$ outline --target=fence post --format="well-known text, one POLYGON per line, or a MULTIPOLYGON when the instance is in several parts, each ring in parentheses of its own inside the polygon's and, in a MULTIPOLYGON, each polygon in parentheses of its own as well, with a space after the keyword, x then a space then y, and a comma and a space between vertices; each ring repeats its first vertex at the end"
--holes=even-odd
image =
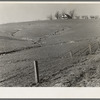
POLYGON ((90 43, 89 46, 89 53, 92 54, 92 51, 90 43))
POLYGON ((35 78, 35 82, 36 84, 39 83, 39 74, 38 65, 38 61, 34 61, 34 68, 35 78))
POLYGON ((71 51, 69 52, 71 59, 73 59, 73 56, 71 51))

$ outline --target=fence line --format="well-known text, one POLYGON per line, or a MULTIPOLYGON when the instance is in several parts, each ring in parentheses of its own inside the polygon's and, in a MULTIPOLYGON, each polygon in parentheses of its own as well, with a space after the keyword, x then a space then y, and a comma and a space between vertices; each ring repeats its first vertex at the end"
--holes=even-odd
MULTIPOLYGON (((72 51, 68 51, 67 53, 66 58, 70 59, 69 60, 74 58, 74 56, 75 58, 77 53, 79 56, 83 54, 85 55, 86 55, 86 51, 87 52, 91 52, 88 54, 92 54, 92 52, 95 52, 98 48, 99 50, 99 46, 98 45, 100 44, 97 43, 92 43, 94 44, 90 44, 86 46, 81 48, 81 49, 74 52, 72 51), (67 57, 69 54, 71 56, 67 57), (95 45, 97 44, 97 46, 95 45), (94 48, 95 48, 95 49, 94 50, 94 48), (89 50, 90 48, 90 51, 89 50), (79 52, 80 52, 80 53, 79 54, 79 52), (85 54, 84 54, 84 53, 85 53, 85 54)), ((36 84, 39 83, 39 73, 38 64, 38 60, 36 61, 34 61, 34 70, 35 78, 35 82, 36 84)))
MULTIPOLYGON (((92 50, 95 43, 93 44, 89 44, 87 47, 83 48, 82 48, 74 53, 71 51, 69 51, 69 53, 70 57, 67 58, 74 59, 72 58, 76 56, 74 55, 78 53, 78 55, 82 55, 83 53, 85 56, 88 51, 88 54, 92 54, 92 52, 93 50, 92 50), (79 52, 80 52, 80 53, 79 54, 79 52)), ((38 83, 39 83, 39 77, 38 68, 38 64, 36 67, 36 61, 34 62, 35 70, 35 82, 38 83), (36 68, 37 68, 37 69, 36 70, 36 68), (37 72, 36 73, 36 71, 37 71, 37 72)), ((96 47, 96 49, 97 51, 98 47, 96 47)), ((95 52, 95 51, 94 51, 94 52, 95 52)))

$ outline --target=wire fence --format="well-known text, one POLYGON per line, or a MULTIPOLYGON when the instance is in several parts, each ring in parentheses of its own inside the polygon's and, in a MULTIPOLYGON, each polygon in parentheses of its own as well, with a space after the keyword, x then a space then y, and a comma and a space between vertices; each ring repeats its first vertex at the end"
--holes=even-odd
MULTIPOLYGON (((38 59, 33 61, 33 65, 32 66, 34 67, 28 68, 32 71, 28 74, 32 74, 35 80, 35 84, 37 84, 43 81, 44 77, 45 79, 45 80, 48 79, 48 78, 45 78, 45 77, 49 77, 50 80, 50 77, 52 77, 58 73, 62 70, 63 72, 63 70, 67 70, 67 69, 75 64, 78 64, 76 63, 80 62, 81 58, 85 56, 94 54, 96 51, 100 49, 100 43, 96 41, 92 42, 90 42, 84 45, 85 46, 81 45, 77 46, 68 51, 66 51, 66 53, 59 55, 56 57, 42 59, 38 59)), ((7 79, 6 80, 4 79, 3 81, 6 81, 7 79)), ((34 83, 34 80, 33 81, 34 83)))
MULTIPOLYGON (((66 58, 66 62, 70 62, 68 63, 73 64, 80 62, 81 58, 84 56, 90 55, 94 54, 97 50, 99 50, 100 45, 99 42, 95 41, 96 42, 92 42, 88 43, 84 46, 80 46, 76 47, 71 50, 70 50, 65 53, 64 54, 63 56, 59 55, 58 58, 59 59, 63 58, 64 61, 66 58)), ((57 75, 57 72, 59 72, 59 70, 63 70, 67 68, 68 67, 65 67, 61 68, 56 68, 58 71, 54 71, 57 75)), ((55 67, 51 67, 51 69, 49 67, 49 70, 45 70, 46 73, 49 73, 52 68, 53 69, 55 69, 56 66, 55 67)), ((55 73, 51 72, 53 75, 51 75, 49 74, 49 79, 50 77, 51 76, 55 75, 53 74, 55 73)), ((54 58, 53 61, 55 60, 54 58)), ((57 63, 59 63, 58 61, 57 63)), ((39 76, 38 74, 37 76, 39 76)), ((35 80, 37 80, 36 78, 35 80)))

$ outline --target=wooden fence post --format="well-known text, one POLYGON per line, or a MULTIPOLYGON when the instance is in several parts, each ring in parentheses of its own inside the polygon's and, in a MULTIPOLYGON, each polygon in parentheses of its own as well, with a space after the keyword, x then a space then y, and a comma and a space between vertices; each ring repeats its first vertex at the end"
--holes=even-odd
POLYGON ((39 74, 38 65, 38 61, 34 61, 34 68, 35 78, 35 82, 36 84, 39 83, 39 74))
POLYGON ((89 46, 89 53, 92 54, 92 51, 90 43, 89 46))
POLYGON ((71 51, 69 52, 71 59, 73 59, 73 56, 71 51))

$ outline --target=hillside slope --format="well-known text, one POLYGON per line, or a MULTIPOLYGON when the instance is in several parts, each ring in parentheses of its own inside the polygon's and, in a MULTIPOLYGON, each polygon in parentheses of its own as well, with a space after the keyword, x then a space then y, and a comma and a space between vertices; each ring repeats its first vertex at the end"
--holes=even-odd
POLYGON ((39 84, 38 86, 46 86, 50 87, 48 86, 52 87, 50 86, 55 87, 100 87, 100 51, 97 51, 99 52, 93 55, 89 55, 85 57, 81 58, 80 62, 77 63, 72 65, 68 68, 65 68, 61 70, 57 73, 53 75, 53 77, 48 79, 48 81, 44 81, 44 82, 39 84))
POLYGON ((94 58, 100 55, 95 53, 98 49, 99 51, 100 33, 100 20, 54 20, 52 21, 35 21, 31 22, 13 23, 8 24, 0 25, 0 86, 6 87, 14 87, 18 86, 19 87, 30 86, 85 86, 82 81, 86 79, 89 83, 91 78, 87 79, 85 78, 88 77, 95 77, 96 79, 98 75, 96 74, 99 72, 95 72, 99 67, 94 68, 94 63, 98 63, 97 62, 89 61, 88 59, 94 58), (33 60, 38 60, 40 83, 36 85, 35 85, 34 74, 33 60), (92 51, 90 55, 89 48, 89 43, 91 46, 92 51), (70 52, 72 53, 72 57, 71 58, 70 52))

